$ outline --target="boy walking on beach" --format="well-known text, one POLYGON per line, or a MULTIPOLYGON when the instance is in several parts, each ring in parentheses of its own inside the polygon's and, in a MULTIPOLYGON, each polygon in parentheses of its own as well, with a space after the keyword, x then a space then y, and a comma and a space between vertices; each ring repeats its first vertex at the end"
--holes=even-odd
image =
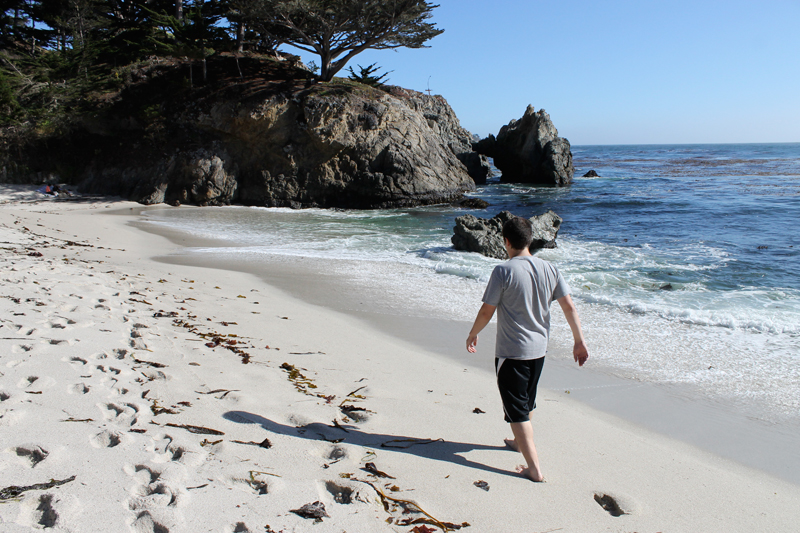
POLYGON ((496 309, 498 313, 495 366, 498 384, 506 419, 510 424, 514 439, 505 439, 506 445, 522 453, 528 466, 519 466, 516 471, 535 482, 542 482, 543 478, 534 442, 530 414, 535 405, 537 387, 547 346, 550 322, 550 305, 554 299, 560 304, 574 337, 573 357, 581 367, 589 357, 577 311, 569 293, 570 289, 558 270, 548 262, 532 256, 528 248, 532 240, 531 222, 519 216, 504 224, 502 233, 509 261, 494 268, 484 294, 483 302, 466 342, 467 350, 475 354, 479 334, 490 321, 496 309))

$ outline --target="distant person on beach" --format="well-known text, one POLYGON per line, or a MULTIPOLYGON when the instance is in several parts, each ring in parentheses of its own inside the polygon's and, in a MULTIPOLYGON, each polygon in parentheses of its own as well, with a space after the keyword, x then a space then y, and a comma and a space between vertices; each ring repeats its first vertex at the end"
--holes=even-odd
POLYGON ((528 248, 532 240, 532 228, 529 220, 516 216, 504 225, 502 233, 506 250, 510 260, 494 268, 482 299, 483 302, 466 342, 467 351, 475 353, 479 335, 498 309, 497 334, 495 352, 495 368, 506 421, 510 423, 514 439, 505 439, 506 445, 522 453, 528 466, 519 466, 516 471, 536 482, 542 482, 543 478, 534 442, 530 413, 534 409, 538 382, 542 369, 547 346, 550 323, 550 305, 554 299, 560 304, 574 337, 573 357, 581 367, 589 357, 576 308, 570 296, 570 289, 558 270, 551 264, 532 255, 528 248))

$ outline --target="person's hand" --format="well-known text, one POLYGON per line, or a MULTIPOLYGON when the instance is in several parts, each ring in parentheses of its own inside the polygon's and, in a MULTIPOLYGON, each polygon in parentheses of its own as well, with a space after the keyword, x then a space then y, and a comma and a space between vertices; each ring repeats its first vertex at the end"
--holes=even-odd
POLYGON ((583 366, 586 361, 589 358, 588 349, 584 341, 579 341, 574 344, 573 352, 574 360, 580 365, 578 366, 583 366))
POLYGON ((471 353, 476 353, 476 348, 478 341, 478 335, 469 335, 466 342, 467 351, 471 353))

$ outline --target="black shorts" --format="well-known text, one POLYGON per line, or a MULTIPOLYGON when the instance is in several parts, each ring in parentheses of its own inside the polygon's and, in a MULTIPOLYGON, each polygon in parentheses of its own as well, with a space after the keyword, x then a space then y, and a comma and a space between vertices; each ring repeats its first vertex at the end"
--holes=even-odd
POLYGON ((536 359, 524 360, 496 358, 495 363, 497 382, 503 405, 506 422, 512 423, 528 421, 530 413, 536 406, 536 398, 538 382, 543 368, 544 357, 536 359))

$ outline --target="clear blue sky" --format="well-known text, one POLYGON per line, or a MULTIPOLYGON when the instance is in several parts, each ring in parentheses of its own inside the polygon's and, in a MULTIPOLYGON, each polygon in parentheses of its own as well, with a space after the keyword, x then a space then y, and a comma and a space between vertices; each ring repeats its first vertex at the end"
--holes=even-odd
MULTIPOLYGON (((430 41, 430 49, 369 51, 355 57, 348 66, 379 64, 381 72, 390 70, 389 83, 421 91, 429 88, 447 99, 465 128, 483 137, 523 114, 527 104, 547 110, 560 134, 575 145, 600 144, 770 142, 800 142, 800 0, 661 1, 505 0, 440 0, 431 20, 446 32, 430 41)), ((314 57, 303 53, 306 62, 314 57)))

